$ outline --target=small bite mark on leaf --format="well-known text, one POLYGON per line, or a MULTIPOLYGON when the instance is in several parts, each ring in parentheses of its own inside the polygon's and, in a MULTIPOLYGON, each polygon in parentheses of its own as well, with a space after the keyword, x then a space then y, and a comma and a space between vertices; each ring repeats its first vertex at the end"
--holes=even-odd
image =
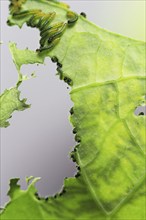
POLYGON ((134 114, 137 116, 145 116, 146 114, 146 106, 138 106, 135 110, 134 114))

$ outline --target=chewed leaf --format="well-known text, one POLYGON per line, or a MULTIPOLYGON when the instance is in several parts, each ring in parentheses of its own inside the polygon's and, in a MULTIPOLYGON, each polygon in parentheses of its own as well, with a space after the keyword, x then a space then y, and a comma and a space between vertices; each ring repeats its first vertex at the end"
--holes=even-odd
MULTIPOLYGON (((16 47, 16 44, 11 42, 10 44, 9 42, 9 47, 12 57, 14 63, 18 72, 18 80, 15 87, 5 90, 2 95, 1 93, 0 100, 0 127, 5 127, 9 126, 9 124, 8 119, 11 118, 12 115, 14 111, 21 111, 26 109, 30 107, 30 105, 26 104, 26 99, 20 100, 20 92, 18 89, 19 85, 21 84, 23 80, 28 79, 29 79, 29 77, 22 74, 21 71, 21 66, 24 64, 28 64, 41 63, 41 65, 44 61, 44 56, 40 57, 36 52, 28 50, 29 49, 23 50, 21 50, 16 47)), ((32 73, 32 77, 34 77, 34 76, 32 73)))
MULTIPOLYGON (((36 195, 37 195, 37 191, 34 185, 40 178, 34 178, 30 184, 28 185, 28 189, 26 190, 21 190, 20 185, 18 185, 19 178, 15 179, 11 179, 10 182, 10 188, 8 194, 9 195, 11 199, 11 203, 8 203, 5 208, 6 208, 4 211, 4 216, 3 214, 2 218, 5 219, 5 212, 6 210, 6 215, 7 216, 7 212, 9 213, 10 211, 11 215, 12 220, 13 219, 30 219, 34 218, 35 220, 36 216, 41 219, 42 215, 40 214, 39 207, 39 201, 36 195), (25 212, 29 213, 26 216, 25 212), (31 218, 29 218, 29 217, 31 213, 31 218), (21 207, 21 210, 18 208, 21 207), (27 217, 28 215, 28 218, 27 217)), ((7 217, 6 218, 7 219, 8 219, 7 217)))
POLYGON ((71 97, 74 104, 74 113, 72 116, 72 122, 77 131, 77 135, 80 136, 81 142, 75 155, 80 166, 85 179, 92 195, 96 202, 97 200, 106 214, 111 214, 134 192, 137 186, 145 183, 145 161, 146 157, 145 152, 145 137, 144 133, 145 125, 145 117, 137 117, 134 113, 136 107, 145 102, 145 96, 146 92, 145 87, 146 79, 145 75, 144 52, 145 44, 121 37, 110 34, 110 38, 105 41, 98 37, 90 34, 78 33, 72 40, 71 44, 68 48, 66 55, 67 59, 64 58, 63 66, 65 74, 73 80, 73 88, 71 92, 71 97), (69 61, 73 55, 73 51, 76 51, 74 63, 69 61), (78 44, 85 46, 81 52, 78 44), (80 63, 78 62, 76 57, 80 57, 80 63), (135 54, 131 53, 131 47, 135 54), (130 58, 130 66, 127 64, 130 58), (133 72, 129 72, 131 66, 133 72), (86 62, 83 60, 86 56, 86 62), (90 42, 88 38, 90 35, 90 42), (142 55, 138 56, 137 53, 142 55), (138 71, 140 69, 140 75, 138 71))
POLYGON ((0 127, 5 127, 9 126, 9 124, 8 119, 11 118, 13 112, 16 111, 22 111, 30 107, 30 105, 26 104, 26 99, 20 100, 20 91, 15 87, 8 90, 5 90, 2 95, 1 93, 0 100, 0 127))
POLYGON ((38 55, 39 54, 35 52, 27 49, 25 50, 21 50, 17 48, 16 44, 11 42, 10 44, 9 42, 9 48, 12 55, 13 61, 18 71, 19 70, 20 70, 22 65, 25 64, 44 63, 42 62, 44 62, 44 58, 43 57, 38 55))
MULTIPOLYGON (((35 52, 27 49, 23 50, 18 49, 15 43, 11 42, 9 43, 9 47, 12 57, 14 63, 18 72, 18 80, 17 84, 19 85, 23 80, 28 79, 29 79, 29 77, 24 75, 21 73, 21 69, 22 65, 27 64, 31 64, 38 63, 42 64, 44 61, 44 57, 42 56, 40 56, 35 52)), ((33 77, 33 72, 32 75, 33 77)))
MULTIPOLYGON (((37 178, 29 185, 27 190, 21 190, 19 185, 17 185, 18 179, 12 179, 10 183, 10 187, 9 194, 11 197, 11 202, 7 204, 3 212, 2 217, 3 220, 10 219, 25 219, 29 220, 36 219, 52 219, 56 220, 73 219, 81 220, 82 219, 94 219, 107 220, 107 216, 102 211, 98 203, 93 202, 93 198, 90 193, 83 179, 81 177, 77 178, 72 178, 66 179, 64 183, 64 187, 61 192, 52 197, 46 198, 40 198, 35 187, 34 188, 34 183, 38 180, 37 178)), ((129 198, 128 202, 126 202, 126 206, 121 207, 121 209, 115 214, 113 219, 117 219, 121 220, 125 219, 129 219, 129 213, 131 213, 130 217, 135 220, 140 219, 144 219, 145 213, 145 207, 144 203, 145 199, 145 191, 144 186, 138 189, 135 193, 134 197, 129 198), (128 212, 126 211, 128 207, 128 212)))
MULTIPOLYGON (((34 218, 47 219, 73 219, 124 220, 130 219, 141 220, 145 220, 145 214, 146 190, 145 183, 146 165, 145 115, 135 116, 135 108, 146 105, 146 89, 145 56, 146 44, 141 42, 112 33, 98 27, 92 24, 83 17, 77 15, 61 5, 43 0, 27 0, 24 4, 25 11, 21 10, 13 16, 13 14, 9 17, 10 22, 19 26, 26 22, 32 27, 33 25, 40 30, 42 50, 38 50, 38 55, 34 54, 34 60, 43 59, 48 56, 52 57, 53 62, 57 62, 57 70, 61 80, 62 79, 71 86, 71 90, 70 95, 74 105, 70 112, 71 114, 71 122, 74 127, 73 132, 78 143, 71 155, 73 159, 77 164, 81 171, 75 177, 65 180, 63 191, 54 197, 43 199, 34 196, 30 188, 18 197, 18 200, 11 199, 11 201, 2 215, 3 219, 30 219, 34 218), (52 27, 46 20, 47 13, 52 13, 56 13, 53 22, 53 26, 57 27, 68 19, 67 25, 61 35, 57 28, 52 31, 52 27), (56 46, 52 48, 50 44, 50 34, 53 38, 53 42, 58 39, 58 33, 60 37, 56 46), (34 9, 37 10, 36 20, 31 16, 34 9), (38 21, 38 15, 39 19, 41 14, 43 19, 38 21)), ((19 59, 19 50, 18 53, 18 59, 19 63, 25 63, 19 59)), ((19 190, 17 186, 15 193, 17 196, 19 190)))

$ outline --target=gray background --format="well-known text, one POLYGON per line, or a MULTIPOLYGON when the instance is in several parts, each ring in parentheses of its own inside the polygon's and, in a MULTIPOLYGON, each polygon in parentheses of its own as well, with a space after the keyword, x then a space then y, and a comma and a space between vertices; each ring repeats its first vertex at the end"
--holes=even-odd
MULTIPOLYGON (((28 97, 28 103, 32 104, 31 108, 22 112, 14 113, 12 119, 10 120, 11 126, 6 129, 1 129, 1 204, 3 205, 8 199, 7 195, 9 179, 13 177, 20 177, 22 188, 26 188, 24 178, 31 175, 43 178, 36 184, 39 192, 42 196, 51 195, 60 190, 62 186, 64 177, 74 175, 76 171, 75 164, 69 158, 69 153, 75 144, 71 126, 68 121, 69 111, 73 104, 70 100, 69 96, 69 92, 66 85, 55 76, 56 68, 48 59, 45 60, 46 66, 41 65, 39 66, 33 65, 23 66, 22 73, 29 74, 36 69, 37 78, 24 82, 21 88, 21 97, 28 97)), ((89 19, 98 25, 109 30, 131 37, 142 40, 145 40, 145 1, 124 1, 110 1, 67 1, 72 7, 72 9, 78 12, 85 11, 89 19)), ((1 92, 5 89, 15 85, 17 78, 17 73, 8 49, 8 41, 17 42, 18 47, 22 49, 28 47, 35 50, 38 46, 39 33, 38 30, 32 29, 25 26, 21 30, 17 27, 8 27, 6 23, 8 12, 8 6, 9 2, 6 0, 0 0, 1 18, 1 39, 4 43, 1 47, 1 92)))

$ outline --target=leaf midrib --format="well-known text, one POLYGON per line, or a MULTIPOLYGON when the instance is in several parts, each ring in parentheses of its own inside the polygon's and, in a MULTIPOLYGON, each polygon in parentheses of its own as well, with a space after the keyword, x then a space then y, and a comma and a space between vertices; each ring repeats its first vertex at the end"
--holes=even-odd
POLYGON ((126 80, 139 79, 144 79, 142 80, 146 79, 146 75, 144 76, 133 76, 125 77, 121 77, 118 79, 112 80, 108 80, 103 82, 99 82, 91 83, 81 86, 77 87, 78 88, 73 88, 70 93, 71 94, 72 94, 79 91, 88 89, 89 88, 100 86, 104 86, 105 85, 118 83, 126 80))

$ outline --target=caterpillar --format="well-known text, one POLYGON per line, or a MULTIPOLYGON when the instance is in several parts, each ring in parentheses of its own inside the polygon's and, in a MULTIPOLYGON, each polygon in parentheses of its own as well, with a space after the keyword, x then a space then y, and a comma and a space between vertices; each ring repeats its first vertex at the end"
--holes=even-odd
POLYGON ((63 189, 59 194, 59 196, 62 196, 65 192, 66 194, 66 189, 64 187, 63 189))
POLYGON ((69 18, 68 23, 68 25, 72 25, 75 24, 78 19, 78 15, 74 12, 70 11, 67 12, 67 17, 69 18))
MULTIPOLYGON (((68 11, 67 14, 68 21, 66 22, 60 22, 56 23, 51 26, 50 25, 50 24, 54 18, 55 18, 56 14, 55 12, 45 13, 42 10, 38 9, 33 9, 31 10, 17 11, 13 13, 13 17, 19 19, 23 19, 27 17, 28 17, 28 19, 26 23, 29 26, 33 28, 38 28, 40 31, 40 36, 41 38, 39 44, 40 42, 40 48, 35 51, 40 52, 41 52, 52 49, 56 45, 57 45, 60 40, 60 38, 64 32, 67 26, 67 24, 73 26, 78 19, 78 15, 75 13, 71 11, 68 11)), ((73 82, 69 79, 65 78, 65 80, 70 86, 72 83, 73 82)), ((60 68, 61 67, 60 65, 62 64, 58 63, 58 67, 60 68)), ((60 70, 59 68, 59 72, 61 72, 60 70)))
POLYGON ((64 77, 64 83, 65 81, 68 85, 72 86, 73 84, 72 80, 70 78, 66 77, 64 77))
POLYGON ((48 201, 49 198, 47 197, 46 196, 45 201, 48 201))
POLYGON ((21 19, 27 16, 29 18, 26 23, 27 23, 27 25, 33 28, 38 28, 40 31, 40 37, 41 35, 40 44, 40 48, 36 50, 39 52, 45 51, 53 48, 60 40, 60 38, 64 32, 66 28, 67 24, 66 22, 60 22, 56 23, 51 26, 50 25, 50 24, 55 17, 56 13, 55 12, 47 13, 47 14, 41 11, 42 10, 37 10, 33 9, 35 10, 26 10, 21 12, 17 12, 13 13, 14 18, 21 18, 21 19))
POLYGON ((57 75, 59 75, 61 80, 63 79, 63 72, 61 68, 62 68, 62 65, 59 61, 57 57, 53 56, 51 59, 53 63, 57 63, 57 75))
POLYGON ((79 136, 79 135, 76 134, 75 137, 75 141, 79 143, 81 142, 81 140, 79 136))
POLYGON ((85 12, 81 12, 80 15, 85 18, 87 17, 86 13, 85 12))
POLYGON ((62 68, 62 64, 58 62, 57 61, 57 66, 60 68, 62 68))
POLYGON ((78 172, 75 176, 77 178, 81 176, 82 175, 78 172))
POLYGON ((51 58, 51 59, 53 63, 58 63, 58 58, 54 56, 51 58))
POLYGON ((77 129, 75 127, 73 130, 73 134, 76 134, 77 133, 77 129))
POLYGON ((11 13, 14 14, 12 13, 16 12, 20 11, 22 6, 27 0, 10 0, 10 3, 9 8, 11 13))
POLYGON ((145 115, 144 112, 141 112, 137 115, 145 115))
POLYGON ((73 115, 74 114, 74 110, 73 106, 70 110, 70 114, 73 115))
POLYGON ((57 67, 57 75, 59 75, 61 81, 63 78, 63 72, 61 68, 59 67, 57 67))
POLYGON ((70 156, 73 162, 76 162, 76 159, 74 153, 72 152, 70 156))

